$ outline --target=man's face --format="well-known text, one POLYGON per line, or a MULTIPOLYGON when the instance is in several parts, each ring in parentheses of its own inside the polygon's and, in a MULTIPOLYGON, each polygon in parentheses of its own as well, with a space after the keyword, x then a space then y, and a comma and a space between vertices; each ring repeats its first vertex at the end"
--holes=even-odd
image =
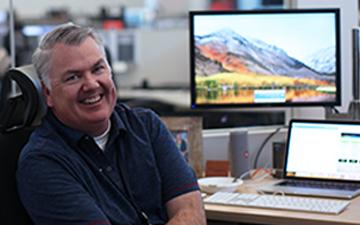
POLYGON ((104 54, 94 40, 89 37, 81 44, 77 46, 61 44, 56 44, 53 50, 49 75, 51 90, 45 88, 46 101, 58 119, 66 125, 73 128, 84 132, 90 135, 95 136, 104 132, 108 125, 108 121, 115 105, 116 101, 116 90, 113 82, 111 78, 111 72, 104 54))

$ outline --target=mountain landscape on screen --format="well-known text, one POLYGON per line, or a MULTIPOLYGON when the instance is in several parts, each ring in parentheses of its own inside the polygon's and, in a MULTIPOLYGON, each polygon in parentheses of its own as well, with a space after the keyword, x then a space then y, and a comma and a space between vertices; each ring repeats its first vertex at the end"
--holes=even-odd
MULTIPOLYGON (((283 50, 273 45, 269 45, 262 41, 243 37, 229 29, 223 29, 223 30, 203 36, 196 36, 196 56, 197 74, 207 76, 226 71, 231 72, 249 72, 267 75, 279 75, 291 77, 313 78, 314 79, 329 80, 334 79, 334 75, 335 69, 333 65, 333 61, 328 61, 330 69, 327 71, 319 71, 290 56, 283 50)), ((330 48, 326 51, 320 51, 312 55, 314 67, 316 63, 315 59, 319 59, 329 58, 335 60, 335 48, 330 48)), ((326 65, 317 65, 320 67, 326 68, 326 65)))
MULTIPOLYGON (((289 55, 282 49, 278 47, 257 39, 242 36, 230 29, 223 29, 216 32, 210 33, 206 35, 196 35, 194 47, 195 61, 195 69, 197 88, 200 92, 205 90, 209 91, 217 89, 249 90, 253 89, 281 89, 306 90, 310 102, 313 97, 319 97, 319 93, 329 99, 329 101, 333 99, 335 91, 335 47, 330 47, 326 49, 310 53, 306 63, 289 55), (313 96, 315 92, 317 96, 313 96)), ((287 96, 287 101, 295 101, 306 98, 306 93, 298 98, 298 96, 287 96)), ((253 101, 250 99, 243 101, 253 101)))
POLYGON ((317 71, 321 73, 328 74, 334 74, 335 72, 335 64, 336 66, 335 60, 336 62, 335 55, 335 47, 333 46, 331 47, 325 48, 318 51, 308 56, 306 61, 305 63, 312 68, 317 71))

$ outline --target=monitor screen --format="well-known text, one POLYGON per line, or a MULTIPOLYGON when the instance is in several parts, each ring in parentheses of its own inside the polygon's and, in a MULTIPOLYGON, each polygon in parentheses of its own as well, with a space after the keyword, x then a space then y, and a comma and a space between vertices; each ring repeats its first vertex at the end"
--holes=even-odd
POLYGON ((341 94, 340 89, 340 21, 339 9, 272 9, 274 10, 224 11, 190 11, 190 50, 191 98, 192 108, 207 107, 243 107, 266 106, 331 106, 340 105, 341 94))

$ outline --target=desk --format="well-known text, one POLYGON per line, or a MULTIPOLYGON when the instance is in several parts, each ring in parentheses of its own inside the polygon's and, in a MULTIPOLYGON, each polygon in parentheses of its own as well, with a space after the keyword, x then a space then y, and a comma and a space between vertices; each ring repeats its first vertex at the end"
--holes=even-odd
POLYGON ((360 196, 351 201, 351 203, 340 215, 332 215, 313 213, 298 212, 282 210, 274 210, 253 208, 218 205, 205 204, 206 217, 207 217, 209 225, 219 225, 244 223, 245 224, 259 224, 282 225, 335 225, 360 224, 360 196))

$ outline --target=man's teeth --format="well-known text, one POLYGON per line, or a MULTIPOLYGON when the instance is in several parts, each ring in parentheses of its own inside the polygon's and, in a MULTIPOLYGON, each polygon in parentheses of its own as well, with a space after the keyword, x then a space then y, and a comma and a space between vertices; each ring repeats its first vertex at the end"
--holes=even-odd
POLYGON ((83 102, 86 104, 92 104, 98 102, 101 98, 101 96, 99 95, 95 96, 93 96, 85 99, 83 102))

